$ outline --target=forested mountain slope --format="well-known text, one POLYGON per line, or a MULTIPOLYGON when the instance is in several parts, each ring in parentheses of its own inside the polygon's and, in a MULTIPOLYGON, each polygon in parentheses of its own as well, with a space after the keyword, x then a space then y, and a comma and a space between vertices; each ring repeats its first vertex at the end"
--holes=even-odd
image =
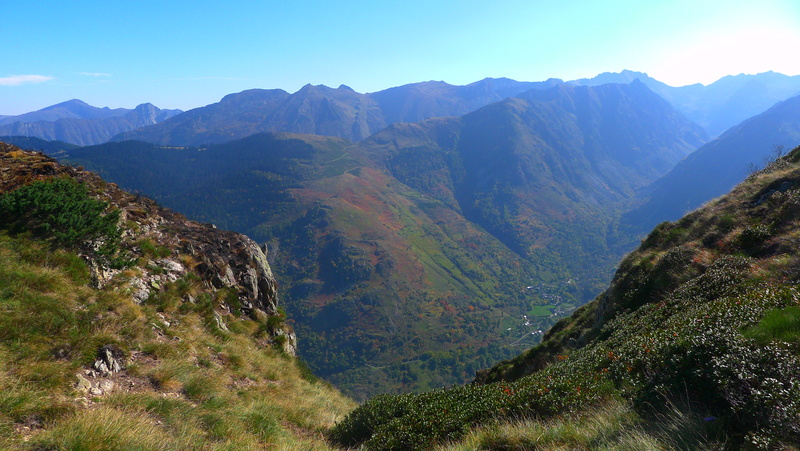
POLYGON ((775 449, 791 448, 800 442, 800 387, 797 383, 800 364, 800 263, 797 237, 800 221, 800 147, 744 181, 730 193, 673 223, 663 222, 621 264, 611 284, 598 298, 556 324, 536 347, 514 359, 494 366, 471 385, 418 395, 376 397, 359 407, 333 429, 332 438, 342 445, 382 449, 469 449, 452 443, 465 437, 472 447, 521 449, 532 447, 686 448, 775 449), (522 427, 512 425, 522 419, 529 419, 522 427))
POLYGON ((638 82, 627 85, 607 85, 595 87, 576 87, 562 85, 546 90, 533 90, 483 108, 458 119, 435 119, 416 124, 397 124, 373 136, 359 145, 374 160, 402 182, 445 203, 488 231, 516 253, 531 260, 541 268, 566 266, 574 277, 585 278, 583 285, 586 292, 596 289, 594 282, 604 277, 597 270, 609 265, 615 243, 608 228, 621 203, 632 196, 634 191, 665 172, 703 141, 704 132, 674 111, 669 104, 638 82))
POLYGON ((114 143, 74 150, 67 159, 91 168, 129 188, 140 189, 198 219, 241 230, 266 243, 290 313, 302 337, 299 351, 318 373, 357 396, 393 390, 422 390, 469 380, 475 370, 514 353, 513 349, 533 342, 520 318, 534 309, 534 322, 543 328, 552 323, 554 310, 576 307, 574 287, 561 283, 539 288, 540 294, 523 290, 539 278, 534 268, 479 227, 472 225, 454 210, 413 190, 368 164, 356 148, 337 138, 282 134, 252 136, 243 140, 202 149, 173 149, 135 142, 114 143), (567 297, 558 306, 538 294, 567 297))

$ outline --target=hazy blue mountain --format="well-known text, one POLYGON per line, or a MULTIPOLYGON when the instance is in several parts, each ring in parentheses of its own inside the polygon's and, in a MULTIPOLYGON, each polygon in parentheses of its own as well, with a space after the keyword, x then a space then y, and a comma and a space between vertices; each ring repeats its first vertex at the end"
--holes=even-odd
POLYGON ((288 132, 340 137, 353 141, 358 141, 385 127, 386 123, 378 106, 368 95, 358 93, 344 85, 334 89, 321 85, 315 86, 308 84, 286 99, 279 109, 260 127, 271 132, 288 132))
POLYGON ((760 115, 753 117, 730 129, 717 139, 708 143, 687 157, 643 193, 644 203, 626 215, 624 223, 641 231, 648 230, 661 221, 678 219, 687 212, 724 193, 743 180, 756 168, 763 167, 765 161, 775 156, 775 146, 782 146, 786 151, 800 144, 800 95, 779 103, 760 115))
POLYGON ((227 96, 218 103, 189 111, 163 123, 119 135, 114 140, 137 140, 165 145, 201 145, 225 142, 261 132, 287 132, 341 137, 353 141, 359 141, 379 131, 394 122, 415 122, 433 117, 460 116, 476 109, 533 88, 545 88, 558 84, 560 80, 532 83, 519 82, 508 79, 487 79, 464 86, 456 86, 434 81, 406 85, 370 94, 361 94, 344 85, 336 89, 325 86, 306 85, 295 93, 289 94, 281 90, 250 90, 227 96))
POLYGON ((425 119, 435 117, 460 116, 487 105, 531 89, 545 89, 563 82, 555 78, 544 82, 520 82, 506 78, 493 79, 488 78, 465 86, 451 85, 441 81, 431 81, 400 86, 373 93, 369 96, 376 100, 382 111, 387 123, 404 122, 418 122, 425 119))
POLYGON ((19 115, 13 116, 5 116, 0 119, 0 125, 9 124, 15 122, 32 122, 47 121, 51 122, 60 119, 104 119, 119 116, 123 116, 132 110, 123 108, 111 109, 107 107, 99 108, 89 105, 82 101, 77 99, 73 99, 68 101, 47 107, 40 110, 19 115))
POLYGON ((618 73, 612 72, 605 72, 591 78, 585 78, 568 81, 569 84, 584 86, 595 86, 612 83, 621 84, 629 84, 635 80, 639 80, 649 87, 655 92, 663 88, 669 88, 671 87, 661 82, 650 77, 645 73, 628 70, 624 70, 618 73))
POLYGON ((35 137, 46 140, 56 140, 83 146, 106 142, 113 136, 126 131, 157 123, 177 114, 181 110, 162 110, 148 103, 139 105, 134 110, 114 110, 94 108, 79 101, 72 101, 57 105, 52 110, 48 110, 45 115, 38 115, 39 112, 15 117, 27 120, 38 117, 48 117, 52 118, 69 113, 84 117, 63 117, 51 120, 38 120, 29 122, 20 120, 0 125, 0 135, 35 137))
POLYGON ((686 113, 689 118, 705 126, 712 136, 718 135, 739 122, 763 112, 778 102, 794 96, 800 94, 800 76, 788 76, 773 72, 760 73, 762 74, 750 75, 743 74, 732 76, 727 76, 706 87, 702 94, 695 96, 688 95, 684 103, 694 106, 694 110, 690 110, 686 113))
POLYGON ((753 116, 763 112, 778 102, 800 94, 800 76, 788 76, 773 72, 768 72, 752 75, 743 74, 724 77, 709 85, 696 84, 679 87, 672 87, 650 77, 644 73, 625 70, 619 73, 604 73, 590 79, 573 80, 569 83, 581 85, 595 85, 607 83, 628 83, 635 79, 640 81, 667 100, 689 119, 704 127, 711 137, 716 137, 729 128, 753 116))
POLYGON ((271 90, 253 89, 225 96, 220 102, 187 111, 156 125, 121 134, 113 138, 114 141, 131 140, 139 140, 162 144, 191 145, 201 145, 229 141, 253 134, 258 132, 258 126, 266 121, 269 117, 290 94, 280 89, 271 90))
POLYGON ((161 124, 122 134, 114 138, 115 141, 137 140, 165 145, 202 145, 219 143, 240 139, 259 132, 298 132, 351 138, 355 136, 359 139, 373 127, 380 129, 384 124, 366 97, 344 86, 334 89, 323 86, 306 85, 296 93, 290 94, 282 90, 269 90, 253 89, 226 96, 220 102, 189 111, 161 124))
POLYGON ((595 288, 591 277, 600 277, 598 269, 610 255, 606 229, 620 202, 631 198, 637 189, 651 182, 704 142, 705 136, 701 128, 689 122, 664 100, 641 83, 635 82, 628 85, 612 84, 594 87, 576 87, 563 84, 547 90, 535 89, 483 108, 457 119, 434 119, 415 124, 395 124, 362 142, 359 146, 402 182, 450 206, 491 233, 516 253, 530 259, 569 269, 575 277, 584 277, 586 295, 595 288))

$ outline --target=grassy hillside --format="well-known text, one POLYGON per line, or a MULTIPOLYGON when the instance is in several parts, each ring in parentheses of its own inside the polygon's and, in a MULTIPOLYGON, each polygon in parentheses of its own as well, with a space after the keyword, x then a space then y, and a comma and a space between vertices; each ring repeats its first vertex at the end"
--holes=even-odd
MULTIPOLYGON (((91 175, 60 166, 45 157, 3 145, 0 154, 0 312, 0 444, 2 448, 47 449, 328 449, 322 433, 353 407, 353 403, 317 377, 286 351, 288 336, 282 317, 263 303, 250 304, 245 291, 229 279, 227 287, 213 275, 227 252, 244 252, 233 234, 204 229, 219 239, 217 249, 205 248, 201 239, 187 234, 194 225, 153 205, 150 201, 120 192, 91 175), (97 238, 116 244, 105 263, 98 265, 97 238), (34 198, 39 208, 15 209, 34 198), (104 218, 120 218, 120 228, 115 230, 104 218), (194 253, 177 244, 168 246, 174 239, 192 246, 194 253), (191 269, 179 274, 179 264, 191 269), (58 204, 46 202, 60 195, 58 204), (104 226, 96 234, 95 223, 104 226)), ((241 276, 233 256, 226 265, 233 278, 241 276)))
POLYGON ((662 223, 621 264, 609 288, 594 301, 558 323, 545 336, 542 343, 517 358, 497 365, 472 385, 418 395, 376 397, 359 407, 333 429, 332 439, 347 446, 362 444, 371 449, 485 448, 518 449, 537 446, 550 447, 668 448, 793 449, 800 441, 800 386, 797 382, 800 365, 800 278, 797 242, 800 219, 800 147, 746 180, 731 193, 673 223, 662 223))

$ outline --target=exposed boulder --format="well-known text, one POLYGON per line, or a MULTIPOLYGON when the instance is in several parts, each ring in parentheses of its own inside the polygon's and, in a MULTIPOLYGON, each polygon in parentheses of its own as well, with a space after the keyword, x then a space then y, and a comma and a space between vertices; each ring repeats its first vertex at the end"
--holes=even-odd
POLYGON ((102 375, 105 376, 111 375, 124 369, 122 362, 123 358, 123 353, 118 348, 107 345, 100 348, 97 358, 92 367, 102 375))

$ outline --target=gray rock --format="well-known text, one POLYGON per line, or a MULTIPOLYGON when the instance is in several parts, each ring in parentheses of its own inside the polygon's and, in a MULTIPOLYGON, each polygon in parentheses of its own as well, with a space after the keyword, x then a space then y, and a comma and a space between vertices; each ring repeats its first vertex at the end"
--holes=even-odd
POLYGON ((98 387, 103 393, 110 393, 114 388, 114 382, 110 380, 103 380, 99 382, 98 387))
POLYGON ((222 330, 227 331, 229 330, 226 325, 222 319, 221 315, 216 311, 214 311, 214 314, 215 322, 218 328, 222 330))
POLYGON ((156 262, 158 265, 160 267, 167 272, 172 273, 177 273, 182 274, 186 273, 186 268, 180 263, 176 261, 170 259, 161 259, 156 262))
POLYGON ((141 304, 149 297, 150 291, 145 281, 139 278, 132 278, 129 282, 132 291, 131 295, 136 302, 141 304))
POLYGON ((119 360, 114 354, 114 349, 110 346, 103 346, 99 351, 97 360, 93 363, 93 368, 98 371, 101 375, 106 376, 110 375, 123 369, 123 367, 119 360))
POLYGON ((79 391, 84 393, 88 393, 92 386, 91 382, 80 374, 78 374, 77 377, 78 380, 75 386, 75 388, 79 391))

